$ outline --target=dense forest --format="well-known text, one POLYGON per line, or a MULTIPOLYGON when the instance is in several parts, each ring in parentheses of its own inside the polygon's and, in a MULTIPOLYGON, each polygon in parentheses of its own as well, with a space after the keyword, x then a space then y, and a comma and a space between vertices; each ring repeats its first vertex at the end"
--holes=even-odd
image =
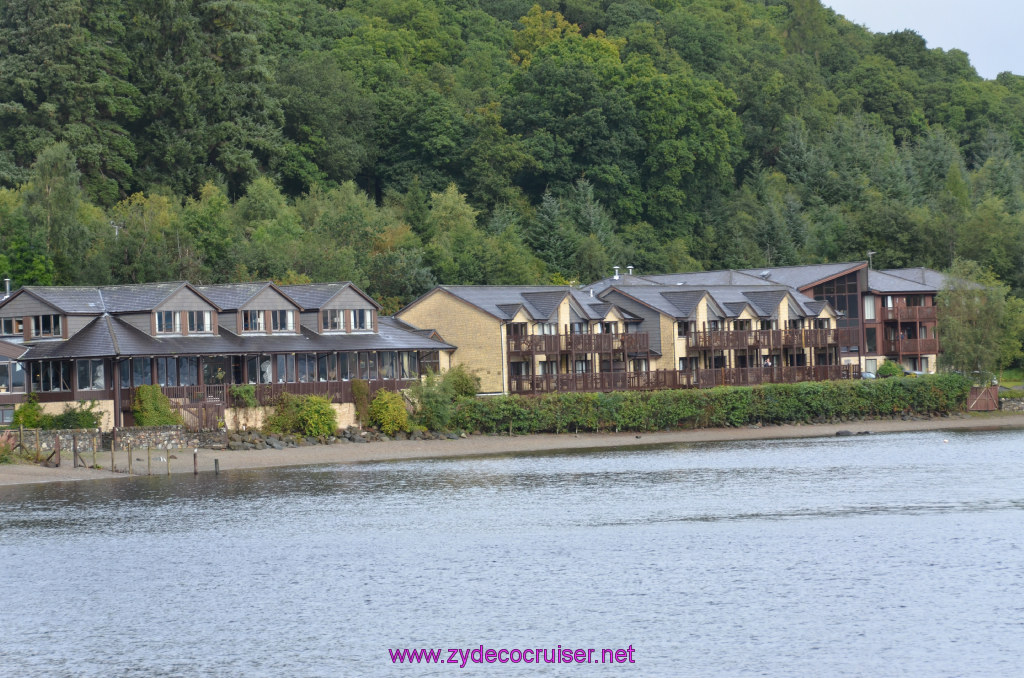
POLYGON ((944 269, 960 256, 990 269, 1019 295, 1024 292, 1024 78, 1008 72, 984 81, 961 51, 932 49, 913 31, 873 35, 812 0, 334 0, 6 0, 0 8, 0 269, 18 285, 119 283, 179 279, 202 283, 263 279, 286 281, 353 280, 393 309, 436 284, 586 282, 607 275, 612 264, 632 265, 642 273, 864 259, 872 249, 876 267, 927 266, 944 269))

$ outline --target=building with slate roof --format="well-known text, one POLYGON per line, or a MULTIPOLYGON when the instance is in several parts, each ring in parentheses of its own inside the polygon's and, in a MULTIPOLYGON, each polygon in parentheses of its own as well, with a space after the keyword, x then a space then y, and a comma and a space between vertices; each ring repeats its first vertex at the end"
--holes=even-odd
POLYGON ((863 371, 874 372, 883 361, 896 361, 906 370, 934 372, 939 348, 937 333, 935 298, 946 278, 939 272, 924 268, 870 270, 867 262, 841 262, 839 263, 753 269, 650 275, 615 275, 586 287, 601 295, 612 286, 622 287, 649 286, 663 284, 697 288, 719 285, 748 287, 782 285, 819 302, 828 302, 837 313, 836 327, 838 331, 840 363, 844 365, 859 366, 863 371))
POLYGON ((175 405, 193 407, 206 402, 223 417, 230 385, 251 384, 257 387, 257 399, 268 405, 282 392, 325 395, 351 413, 351 379, 365 379, 375 388, 402 388, 426 369, 445 370, 454 347, 433 330, 425 330, 379 315, 380 305, 350 282, 279 287, 271 282, 197 286, 182 281, 150 284, 94 287, 23 287, 0 301, 0 422, 9 423, 14 407, 33 392, 44 407, 58 411, 69 401, 96 400, 114 426, 130 422, 131 390, 142 384, 159 384, 175 405))
POLYGON ((793 288, 739 272, 715 272, 645 280, 630 275, 627 285, 615 280, 585 289, 547 286, 438 286, 397 313, 398 318, 413 325, 431 325, 458 347, 451 357, 454 364, 464 364, 479 376, 484 392, 599 391, 707 386, 719 383, 753 383, 841 377, 837 325, 838 316, 829 302, 813 300, 793 288))

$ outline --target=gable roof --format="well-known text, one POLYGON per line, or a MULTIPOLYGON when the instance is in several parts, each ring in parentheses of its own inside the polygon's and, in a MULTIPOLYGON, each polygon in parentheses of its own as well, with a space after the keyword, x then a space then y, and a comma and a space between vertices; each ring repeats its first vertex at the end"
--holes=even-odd
POLYGON ((239 309, 260 293, 268 288, 273 290, 301 309, 304 308, 297 301, 284 292, 272 282, 258 282, 236 283, 201 286, 194 288, 209 299, 222 311, 234 311, 239 309))
MULTIPOLYGON (((945 274, 935 270, 923 267, 915 267, 917 268, 897 269, 884 269, 881 273, 902 278, 918 283, 927 287, 932 291, 937 292, 945 286, 947 278, 945 274)), ((869 283, 870 281, 870 273, 875 273, 872 270, 869 274, 869 283)))
POLYGON ((0 357, 11 359, 18 359, 26 352, 27 348, 23 345, 0 340, 0 357))
POLYGON ((374 305, 378 312, 382 307, 358 287, 349 281, 339 282, 315 283, 299 285, 285 285, 278 288, 305 310, 314 310, 322 308, 342 292, 347 289, 351 289, 374 305))
POLYGON ((741 272, 750 275, 760 277, 767 274, 763 279, 771 284, 781 284, 800 289, 804 289, 851 272, 867 268, 867 262, 847 262, 753 269, 742 269, 741 272))
POLYGON ((925 294, 938 292, 937 288, 903 277, 888 272, 869 270, 867 289, 872 292, 885 293, 910 293, 925 294))
POLYGON ((26 286, 13 293, 9 299, 13 298, 20 293, 28 294, 66 315, 96 315, 104 313, 116 313, 149 312, 182 288, 188 288, 220 311, 219 306, 201 293, 189 283, 182 281, 93 287, 73 286, 26 286))

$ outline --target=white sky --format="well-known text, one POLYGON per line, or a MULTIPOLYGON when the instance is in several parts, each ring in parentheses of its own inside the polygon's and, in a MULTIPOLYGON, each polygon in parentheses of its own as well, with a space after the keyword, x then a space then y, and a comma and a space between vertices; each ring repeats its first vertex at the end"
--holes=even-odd
POLYGON ((907 29, 914 30, 926 40, 928 48, 959 49, 967 53, 973 66, 982 77, 989 79, 1006 70, 1024 76, 1024 0, 890 0, 821 0, 825 4, 854 23, 865 26, 873 32, 885 33, 907 29))

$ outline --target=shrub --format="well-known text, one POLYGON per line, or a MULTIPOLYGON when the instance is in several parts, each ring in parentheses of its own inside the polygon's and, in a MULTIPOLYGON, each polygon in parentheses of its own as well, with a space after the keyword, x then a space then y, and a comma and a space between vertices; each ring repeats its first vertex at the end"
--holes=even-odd
POLYGON ((144 385, 137 387, 132 404, 132 412, 136 426, 157 426, 182 425, 182 420, 178 413, 172 410, 169 399, 161 390, 159 385, 144 385))
POLYGON ((369 397, 369 386, 367 381, 359 379, 355 379, 351 381, 353 401, 357 419, 361 423, 368 421, 370 400, 369 397))
POLYGON ((337 431, 337 415, 328 397, 310 395, 301 399, 298 415, 299 432, 306 436, 321 437, 332 435, 337 431))
POLYGON ((12 424, 13 427, 35 428, 43 428, 42 424, 44 416, 41 405, 38 402, 38 397, 36 393, 30 393, 25 403, 18 407, 13 415, 12 424))
POLYGON ((898 364, 892 361, 886 361, 877 368, 876 375, 880 378, 885 378, 897 376, 901 376, 903 373, 902 367, 898 364))
POLYGON ((442 377, 442 386, 453 400, 459 397, 475 396, 480 390, 480 378, 468 370, 464 364, 459 364, 449 369, 442 377))
POLYGON ((416 408, 415 414, 416 422, 429 430, 447 430, 455 409, 453 400, 444 387, 441 379, 434 372, 428 372, 422 380, 413 383, 410 387, 410 394, 416 408))
POLYGON ((398 431, 404 431, 408 429, 408 416, 403 397, 398 393, 381 389, 376 395, 369 409, 369 421, 380 429, 385 435, 392 435, 398 431))
POLYGON ((287 393, 282 393, 274 407, 274 411, 264 420, 264 429, 269 432, 282 433, 294 433, 312 437, 325 437, 333 434, 337 429, 337 421, 336 414, 328 398, 319 396, 297 396, 287 393))
POLYGON ((256 390, 255 385, 249 384, 243 385, 232 385, 229 390, 233 405, 237 407, 253 408, 259 405, 256 395, 256 390))
POLYGON ((13 450, 16 443, 13 435, 9 432, 0 432, 0 464, 9 464, 15 462, 15 456, 13 450))

